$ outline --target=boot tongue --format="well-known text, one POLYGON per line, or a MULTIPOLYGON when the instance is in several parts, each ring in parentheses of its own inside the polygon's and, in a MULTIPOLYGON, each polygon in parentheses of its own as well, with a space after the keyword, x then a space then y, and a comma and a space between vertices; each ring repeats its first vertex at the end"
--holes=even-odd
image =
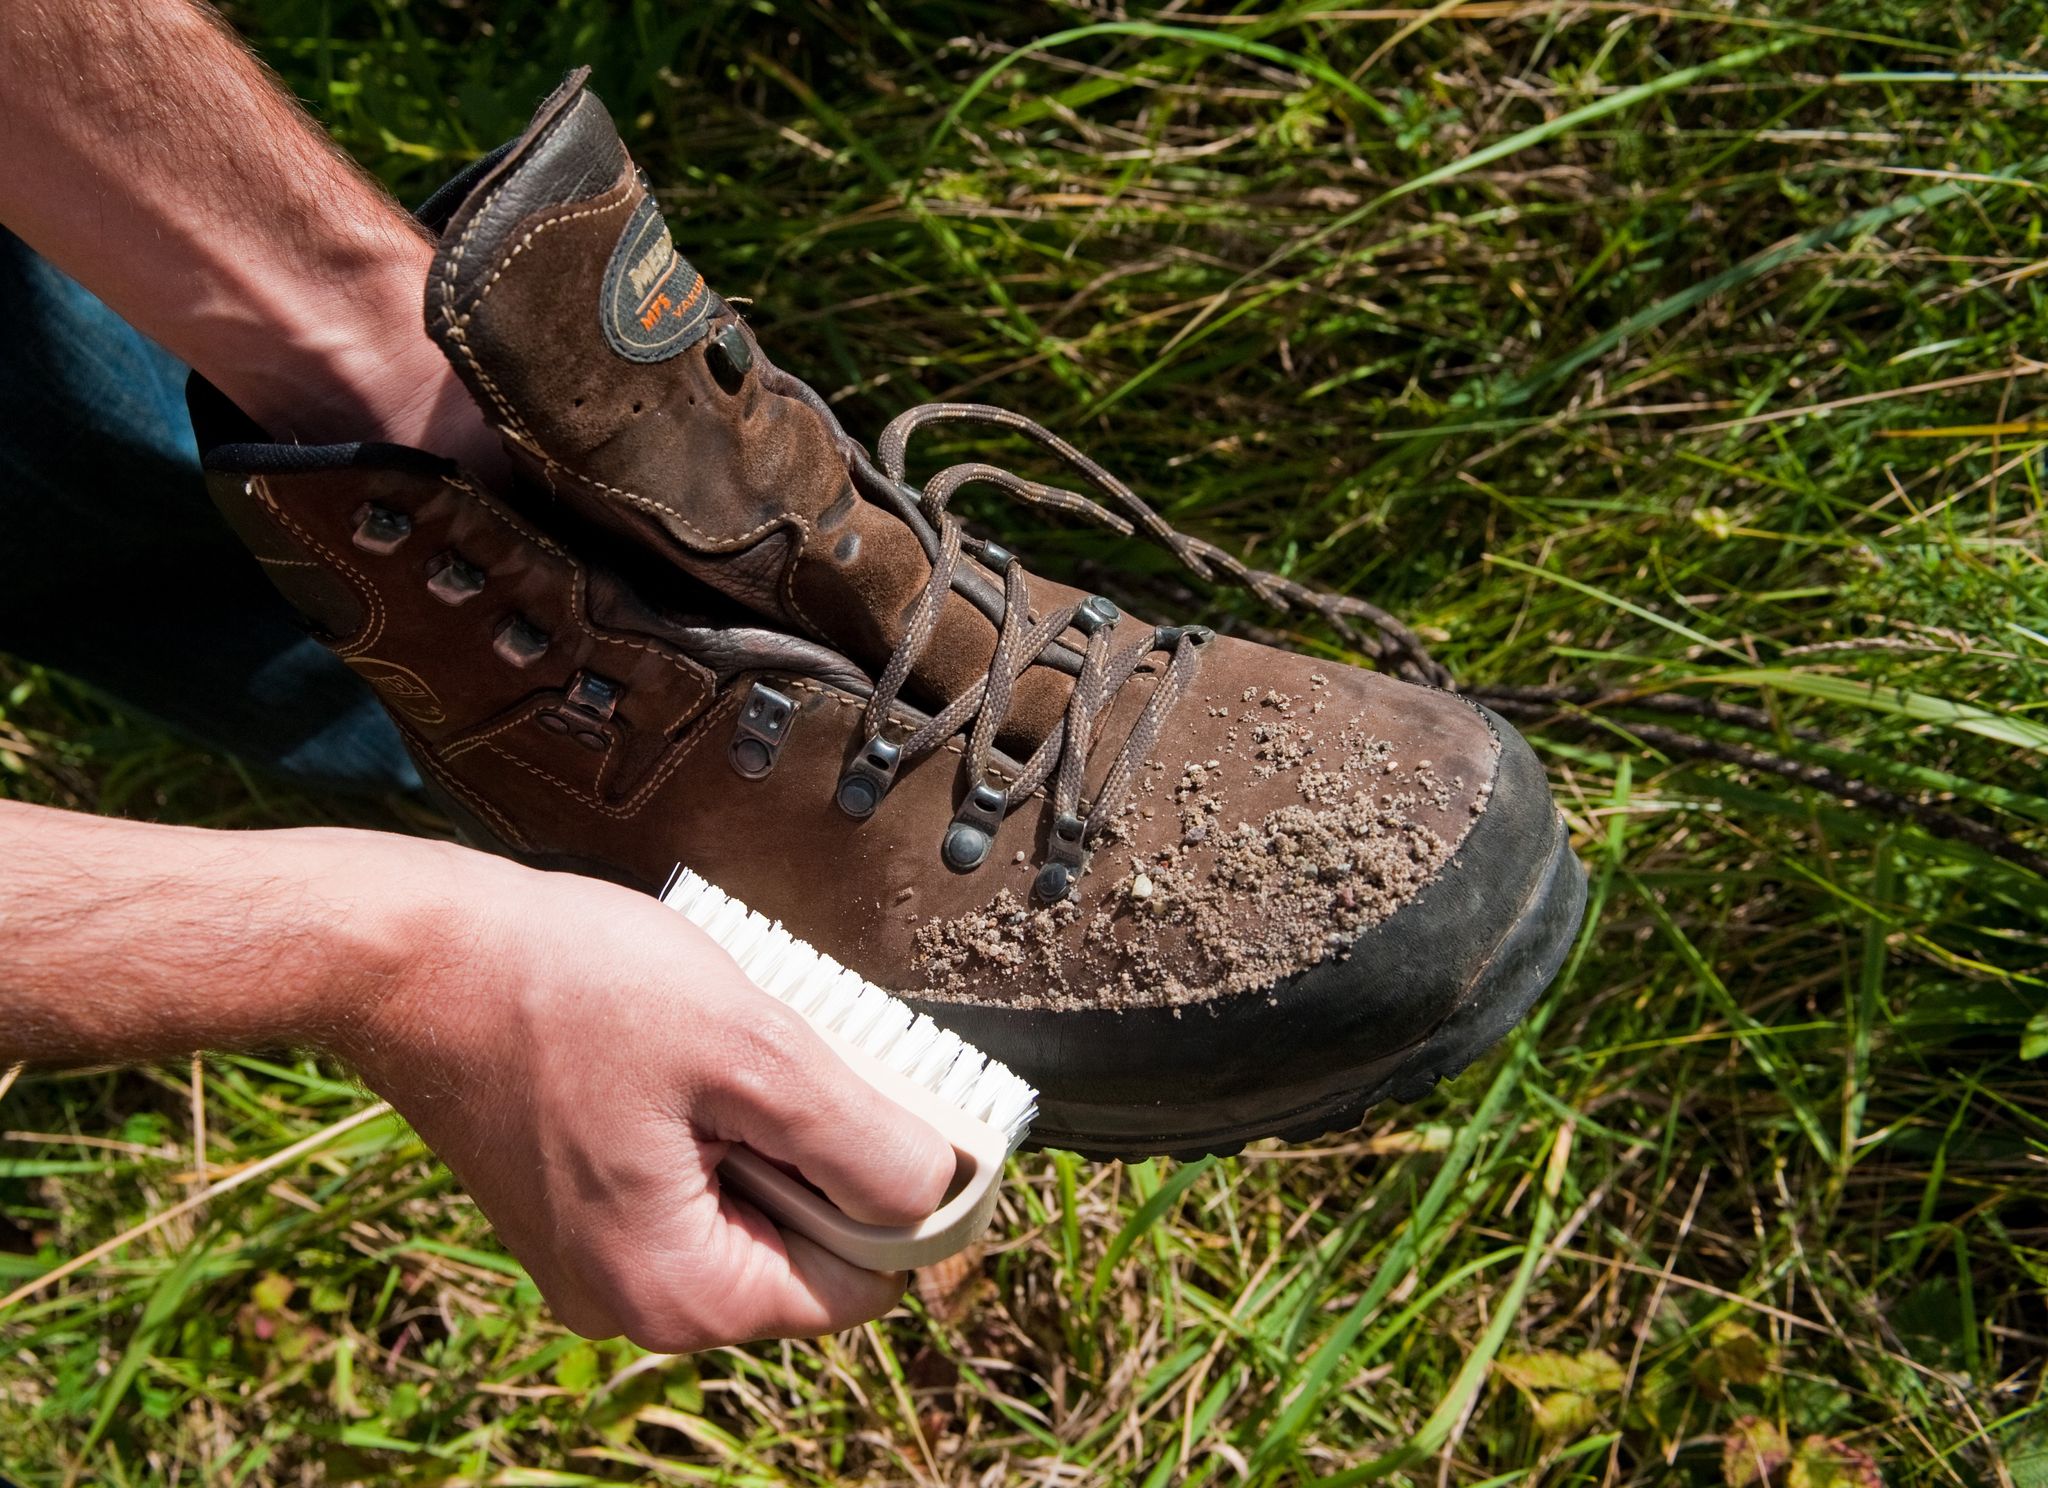
MULTIPOLYGON (((931 570, 921 539, 904 518, 856 492, 834 428, 763 355, 746 327, 675 247, 667 225, 602 106, 576 74, 542 105, 529 129, 473 182, 445 226, 428 285, 427 326, 511 449, 570 509, 786 627, 826 643, 878 675, 897 647, 931 570)), ((957 593, 949 597, 905 691, 915 702, 938 707, 981 680, 995 651, 996 627, 957 593)), ((1034 667, 1018 690, 1011 733, 1018 741, 1041 739, 1058 718, 1069 686, 1064 676, 1034 667)))

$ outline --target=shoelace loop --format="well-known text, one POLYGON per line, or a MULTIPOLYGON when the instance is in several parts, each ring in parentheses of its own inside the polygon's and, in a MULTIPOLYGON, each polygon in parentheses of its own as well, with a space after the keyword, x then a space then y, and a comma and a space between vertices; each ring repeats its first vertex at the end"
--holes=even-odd
POLYGON ((942 857, 955 871, 971 871, 985 862, 1002 819, 1050 779, 1053 816, 1045 859, 1034 881, 1034 896, 1047 903, 1067 898, 1084 869, 1089 850, 1121 809, 1173 709, 1194 681, 1200 650, 1215 634, 1204 626, 1152 626, 1128 639, 1124 615, 1108 599, 1094 595, 1030 620, 1028 578, 1016 556, 995 542, 976 541, 975 555, 1004 582, 1004 610, 987 675, 901 739, 891 739, 893 705, 936 629, 961 558, 964 532, 948 506, 960 490, 976 484, 990 485, 1034 507, 1075 515, 1126 537, 1145 532, 1205 581, 1236 581, 1277 609, 1307 608, 1321 614, 1388 669, 1430 685, 1448 685, 1449 677, 1405 626, 1366 602, 1324 593, 1245 564, 1216 545, 1180 533, 1121 481, 1061 437, 1024 416, 988 404, 932 403, 909 409, 887 425, 876 445, 875 460, 888 480, 903 485, 910 437, 927 425, 944 422, 986 423, 1023 435, 1071 468, 1114 506, 980 462, 962 462, 938 471, 919 493, 920 510, 939 537, 930 575, 863 714, 864 742, 839 780, 837 802, 850 815, 862 819, 874 811, 900 771, 967 727, 966 790, 942 843, 942 857), (1071 627, 1086 641, 1065 711, 1007 787, 992 783, 989 765, 1018 681, 1071 627), (1124 685, 1162 651, 1169 659, 1085 813, 1080 799, 1096 728, 1124 685), (1357 634, 1350 620, 1365 619, 1378 633, 1377 641, 1357 634))

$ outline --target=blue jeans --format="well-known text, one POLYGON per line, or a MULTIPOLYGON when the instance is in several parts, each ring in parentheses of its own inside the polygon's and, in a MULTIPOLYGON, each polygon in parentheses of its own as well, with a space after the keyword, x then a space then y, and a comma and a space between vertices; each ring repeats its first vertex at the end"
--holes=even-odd
POLYGON ((418 789, 419 779, 394 727, 363 683, 309 636, 215 512, 205 492, 184 398, 185 368, 10 234, 0 228, 0 650, 63 672, 202 745, 300 782, 364 790, 418 789))

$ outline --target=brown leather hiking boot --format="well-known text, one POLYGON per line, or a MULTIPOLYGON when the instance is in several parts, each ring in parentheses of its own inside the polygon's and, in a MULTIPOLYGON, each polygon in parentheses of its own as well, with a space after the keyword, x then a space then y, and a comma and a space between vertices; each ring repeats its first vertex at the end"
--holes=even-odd
POLYGON ((428 324, 533 485, 502 499, 443 461, 383 445, 305 451, 222 437, 235 416, 198 388, 194 406, 220 503, 284 589, 379 692, 464 829, 500 850, 657 889, 680 861, 1008 1063, 1042 1091, 1035 1141, 1101 1155, 1190 1154, 1347 1126, 1384 1096, 1412 1098, 1463 1067, 1518 1020, 1555 973, 1579 924, 1585 889, 1538 761, 1506 722, 1449 692, 1122 613, 1109 601, 1039 579, 996 543, 964 535, 946 503, 976 481, 1164 542, 1199 572, 1378 628, 1359 644, 1422 680, 1442 680, 1404 630, 1366 605, 1311 593, 1173 531, 1124 486, 1043 428, 997 409, 935 404, 899 417, 869 456, 808 386, 769 363, 747 326, 682 257, 601 105, 573 77, 521 138, 466 173, 422 213, 443 235, 427 293, 428 324), (916 490, 904 481, 908 436, 939 419, 969 419, 1021 433, 1092 486, 1099 502, 980 463, 950 467, 916 490))

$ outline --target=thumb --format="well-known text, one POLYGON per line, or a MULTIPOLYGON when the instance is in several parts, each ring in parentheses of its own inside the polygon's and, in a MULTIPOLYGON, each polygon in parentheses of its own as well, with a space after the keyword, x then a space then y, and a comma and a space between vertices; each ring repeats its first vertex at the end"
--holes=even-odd
POLYGON ((712 1139, 740 1142, 765 1157, 790 1165, 854 1221, 907 1225, 937 1209, 955 1175, 957 1161, 952 1145, 925 1121, 888 1098, 849 1067, 805 1020, 772 996, 750 985, 734 966, 724 1005, 726 1054, 711 1073, 701 1112, 712 1139))

